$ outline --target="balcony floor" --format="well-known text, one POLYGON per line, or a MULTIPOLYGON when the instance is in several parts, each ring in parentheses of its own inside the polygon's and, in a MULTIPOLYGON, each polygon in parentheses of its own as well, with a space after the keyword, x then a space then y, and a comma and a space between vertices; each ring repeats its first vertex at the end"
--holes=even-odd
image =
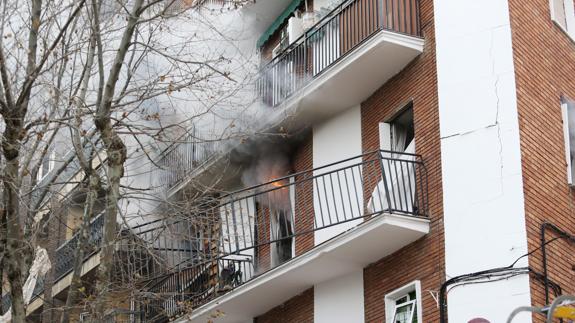
POLYGON ((388 214, 378 216, 372 220, 360 225, 325 242, 304 254, 255 278, 234 290, 197 309, 189 318, 183 319, 178 322, 206 322, 210 320, 217 322, 232 322, 243 323, 279 305, 316 284, 336 278, 361 269, 374 262, 394 252, 426 235, 429 231, 429 220, 415 217, 388 214), (209 317, 216 311, 224 312, 224 316, 216 319, 209 317))

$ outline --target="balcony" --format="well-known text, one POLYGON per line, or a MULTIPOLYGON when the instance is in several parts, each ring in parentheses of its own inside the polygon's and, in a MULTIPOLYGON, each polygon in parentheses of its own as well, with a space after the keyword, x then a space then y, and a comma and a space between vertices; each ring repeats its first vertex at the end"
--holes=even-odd
POLYGON ((283 105, 287 108, 297 108, 297 114, 306 119, 311 115, 329 115, 358 104, 364 100, 423 51, 423 40, 421 36, 419 21, 419 0, 351 0, 344 1, 291 44, 264 67, 258 89, 265 103, 272 107, 283 105))
MULTIPOLYGON (((423 51, 424 41, 421 37, 419 21, 419 0, 353 0, 344 1, 315 24, 262 68, 256 86, 259 95, 267 106, 282 107, 291 112, 292 121, 305 120, 304 124, 328 117, 362 102, 394 75, 400 71, 423 51)), ((161 153, 158 164, 164 168, 157 177, 158 185, 167 185, 169 192, 175 192, 191 178, 201 181, 196 175, 202 174, 207 178, 220 177, 214 173, 206 172, 224 151, 224 146, 216 141, 197 140, 199 134, 192 132, 161 153)), ((278 1, 259 1, 257 6, 277 6, 282 3, 278 1)))
MULTIPOLYGON (((75 251, 79 241, 79 235, 75 234, 72 238, 66 241, 56 249, 54 259, 52 265, 55 279, 52 291, 53 295, 58 295, 70 285, 74 260, 75 251)), ((102 237, 103 221, 104 219, 101 213, 91 221, 89 229, 89 239, 82 270, 83 275, 95 268, 99 262, 98 253, 102 237)), ((32 313, 37 310, 43 305, 42 296, 44 289, 44 277, 39 277, 33 292, 31 301, 27 308, 28 314, 32 313)), ((10 307, 10 295, 6 294, 2 300, 4 310, 10 307)))
MULTIPOLYGON (((328 165, 279 178, 220 197, 189 209, 193 216, 175 215, 153 220, 121 230, 116 243, 116 278, 119 283, 136 283, 143 292, 129 314, 143 322, 166 322, 192 310, 192 322, 206 322, 215 310, 225 312, 222 322, 239 322, 261 314, 316 284, 359 270, 424 236, 429 232, 427 178, 426 166, 419 155, 377 151, 328 165)), ((56 250, 54 295, 61 293, 69 286, 77 238, 76 236, 56 250)), ((91 252, 86 256, 83 267, 84 275, 98 266, 103 217, 98 216, 91 223, 91 252)), ((29 306, 29 312, 39 309, 42 304, 41 298, 35 298, 29 306)), ((37 287, 36 295, 40 294, 43 286, 37 287)))
POLYGON ((425 166, 420 156, 400 153, 378 151, 284 177, 222 197, 208 206, 199 207, 196 215, 187 219, 161 221, 137 234, 144 241, 152 242, 165 271, 149 270, 159 275, 147 281, 146 287, 151 299, 143 301, 140 310, 146 321, 162 322, 192 310, 192 322, 206 322, 215 311, 224 311, 225 316, 217 320, 224 322, 240 322, 261 314, 316 284, 359 270, 424 236, 429 232, 427 178, 425 166))

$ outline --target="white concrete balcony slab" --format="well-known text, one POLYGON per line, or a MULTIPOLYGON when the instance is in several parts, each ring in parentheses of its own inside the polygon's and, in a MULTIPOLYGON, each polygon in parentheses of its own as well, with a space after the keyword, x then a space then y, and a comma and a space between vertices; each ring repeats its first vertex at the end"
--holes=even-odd
POLYGON ((426 235, 429 231, 429 220, 425 218, 392 214, 383 214, 327 241, 308 252, 253 279, 230 292, 195 310, 192 315, 181 319, 180 322, 230 322, 243 323, 270 310, 315 285, 356 271, 408 245, 426 235))

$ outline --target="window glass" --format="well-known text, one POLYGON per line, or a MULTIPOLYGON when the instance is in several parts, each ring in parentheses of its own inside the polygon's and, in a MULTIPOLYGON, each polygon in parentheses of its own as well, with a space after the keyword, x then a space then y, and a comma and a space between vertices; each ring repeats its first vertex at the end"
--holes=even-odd
POLYGON ((392 322, 395 323, 416 323, 417 321, 416 315, 414 314, 416 311, 416 305, 415 300, 401 302, 398 299, 397 303, 394 318, 392 322))
POLYGON ((417 312, 422 310, 421 305, 421 285, 420 281, 415 281, 391 292, 385 296, 386 323, 422 323, 421 316, 417 312))

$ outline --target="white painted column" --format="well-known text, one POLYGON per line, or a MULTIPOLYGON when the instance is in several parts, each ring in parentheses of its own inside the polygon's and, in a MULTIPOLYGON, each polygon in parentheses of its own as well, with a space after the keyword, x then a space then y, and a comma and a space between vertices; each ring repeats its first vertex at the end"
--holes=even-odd
MULTIPOLYGON (((361 131, 361 110, 359 105, 345 111, 318 125, 313 127, 313 167, 316 168, 357 156, 361 155, 362 150, 361 131)), ((343 218, 343 209, 347 212, 346 217, 359 216, 362 210, 357 207, 357 201, 353 200, 351 205, 347 199, 341 200, 339 186, 335 177, 331 179, 327 176, 321 177, 314 181, 314 211, 318 225, 336 223, 343 218), (335 191, 335 201, 331 190, 332 183, 335 191), (325 183, 326 191, 322 188, 325 183)), ((315 231, 315 244, 317 245, 357 225, 361 219, 340 224, 324 229, 315 231)), ((348 180, 349 190, 354 197, 357 192, 359 203, 363 205, 363 192, 361 188, 361 178, 356 170, 355 177, 356 183, 352 182, 350 174, 348 180)), ((321 169, 315 172, 314 175, 320 175, 361 161, 361 159, 356 159, 349 162, 321 169)), ((345 185, 341 190, 346 190, 345 185)))
MULTIPOLYGON (((319 167, 360 155, 362 151, 361 130, 361 109, 359 105, 344 111, 319 125, 313 127, 313 168, 319 167)), ((363 270, 360 269, 354 273, 325 282, 314 286, 314 323, 349 322, 356 322, 360 323, 364 321, 363 270)), ((361 210, 351 207, 349 202, 336 196, 335 200, 328 198, 330 204, 326 206, 326 199, 322 189, 318 194, 319 187, 322 183, 323 179, 318 179, 314 184, 314 208, 317 223, 321 224, 320 203, 322 204, 324 221, 331 215, 331 221, 337 222, 335 212, 344 209, 352 214, 347 214, 348 217, 360 215, 361 210)), ((359 224, 360 219, 315 231, 315 245, 319 244, 359 224)), ((363 205, 363 192, 361 188, 361 179, 358 173, 355 185, 349 182, 349 191, 359 189, 358 193, 359 203, 363 205)), ((358 163, 362 159, 356 159, 345 164, 341 164, 317 171, 314 175, 324 173, 330 170, 342 168, 346 165, 358 163)), ((331 196, 330 189, 331 185, 328 185, 328 196, 331 196)), ((330 181, 326 177, 324 181, 330 181)), ((340 196, 338 190, 336 195, 340 196)))
MULTIPOLYGON (((510 265, 514 260, 527 251, 523 189, 512 42, 508 4, 507 0, 434 0, 435 17, 443 187, 446 265, 447 278, 482 270, 510 265)), ((448 313, 450 322, 467 322, 474 318, 485 318, 492 322, 504 322, 514 308, 530 304, 529 278, 526 274, 508 280, 458 287, 448 293, 448 313)), ((532 322, 529 314, 517 318, 516 322, 532 322)), ((527 266, 525 259, 516 266, 527 266)))
POLYGON ((339 323, 350 322, 359 323, 364 322, 364 303, 363 280, 363 270, 358 271, 314 286, 314 323, 339 323))

